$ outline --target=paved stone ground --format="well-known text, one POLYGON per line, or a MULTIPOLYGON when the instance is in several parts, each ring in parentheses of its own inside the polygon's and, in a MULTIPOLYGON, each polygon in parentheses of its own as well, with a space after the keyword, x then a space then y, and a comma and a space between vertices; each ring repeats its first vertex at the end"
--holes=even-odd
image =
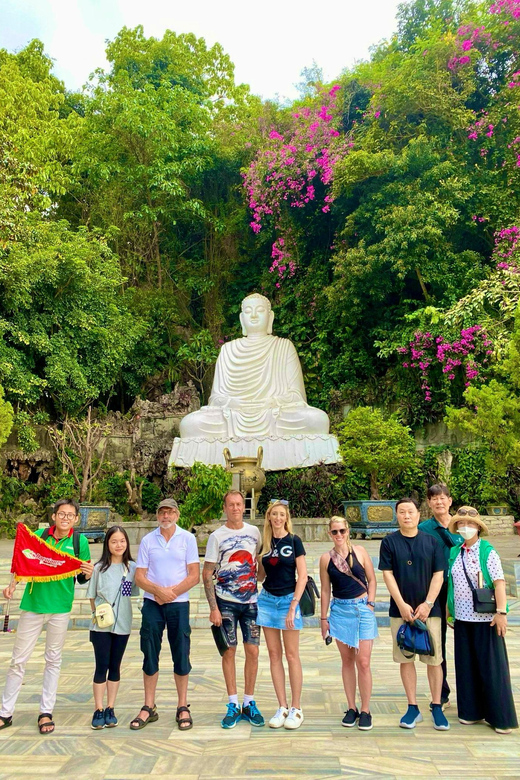
MULTIPOLYGON (((192 671, 189 697, 196 726, 185 734, 175 727, 174 685, 165 650, 157 698, 160 721, 134 733, 127 726, 142 704, 141 663, 138 633, 133 631, 123 665, 123 674, 116 712, 121 721, 118 729, 91 731, 93 655, 87 632, 80 629, 68 632, 55 715, 57 726, 54 736, 39 736, 36 726, 43 662, 43 640, 39 642, 29 664, 12 727, 0 733, 0 780, 34 777, 76 778, 80 780, 132 780, 150 775, 157 779, 207 780, 265 778, 377 778, 381 780, 424 778, 487 780, 520 779, 520 732, 501 737, 484 724, 466 728, 457 722, 455 695, 446 713, 452 728, 447 732, 435 732, 428 713, 429 700, 425 670, 419 663, 419 703, 426 720, 411 731, 403 731, 397 724, 406 707, 397 666, 391 660, 390 629, 382 627, 373 652, 374 692, 372 703, 374 729, 367 733, 340 727, 345 704, 337 648, 325 646, 316 628, 305 628, 301 636, 301 652, 304 669, 304 725, 296 732, 256 729, 244 722, 228 733, 218 726, 227 702, 218 657, 208 628, 192 631, 192 671)), ((265 647, 262 646, 256 699, 265 716, 270 717, 276 708, 265 647)), ((512 626, 507 638, 516 704, 520 713, 520 626, 512 626)), ((0 668, 7 668, 15 635, 1 634, 0 639, 0 668)), ((514 536, 505 542, 493 539, 503 556, 518 555, 520 547, 514 536)), ((308 545, 309 558, 315 560, 324 545, 308 545)), ((2 542, 0 558, 7 558, 10 548, 2 542)), ((367 543, 371 554, 376 555, 378 542, 367 543)))

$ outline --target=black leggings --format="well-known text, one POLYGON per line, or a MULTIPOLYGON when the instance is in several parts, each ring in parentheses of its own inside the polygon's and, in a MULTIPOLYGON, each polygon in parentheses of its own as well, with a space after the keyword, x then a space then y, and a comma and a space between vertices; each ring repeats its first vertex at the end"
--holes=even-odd
POLYGON ((96 667, 93 682, 100 684, 106 682, 108 672, 108 681, 117 682, 120 680, 120 668, 122 659, 129 639, 129 635, 119 635, 114 633, 97 631, 90 631, 90 639, 94 648, 96 667))

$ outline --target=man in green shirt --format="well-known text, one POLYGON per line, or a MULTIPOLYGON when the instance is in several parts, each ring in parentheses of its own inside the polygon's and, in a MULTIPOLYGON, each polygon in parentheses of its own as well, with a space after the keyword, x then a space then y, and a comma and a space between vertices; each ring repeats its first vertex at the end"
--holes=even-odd
POLYGON ((453 534, 448 531, 451 516, 449 511, 452 504, 452 498, 446 485, 442 484, 436 484, 429 487, 427 494, 428 504, 433 516, 419 524, 420 530, 434 537, 441 543, 445 559, 444 583, 438 596, 438 600, 441 607, 442 614, 441 633, 443 662, 442 660, 443 680, 441 702, 444 708, 450 706, 450 687, 447 681, 446 646, 447 623, 446 616, 447 588, 448 562, 451 548, 462 543, 462 538, 457 534, 453 534))
MULTIPOLYGON (((55 729, 52 713, 56 699, 61 663, 61 658, 74 596, 74 577, 55 581, 27 583, 20 605, 20 615, 12 657, 5 684, 0 712, 0 730, 12 725, 12 716, 23 681, 25 669, 45 624, 46 626, 45 665, 38 726, 41 734, 51 734, 55 729)), ((52 518, 54 525, 50 528, 46 542, 61 551, 75 555, 73 527, 78 520, 79 505, 71 499, 61 499, 55 504, 52 518)), ((83 561, 78 581, 83 583, 90 578, 93 570, 87 537, 79 536, 79 558, 83 561)), ((2 591, 5 598, 11 599, 17 584, 12 583, 2 591)), ((41 537, 46 528, 35 532, 41 537)))

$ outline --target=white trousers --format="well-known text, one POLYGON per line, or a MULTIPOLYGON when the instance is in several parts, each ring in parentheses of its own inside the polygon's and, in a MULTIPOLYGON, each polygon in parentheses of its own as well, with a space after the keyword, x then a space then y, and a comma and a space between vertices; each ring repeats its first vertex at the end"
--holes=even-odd
POLYGON ((66 637, 70 613, 42 614, 21 610, 14 647, 3 693, 0 717, 7 717, 12 716, 23 681, 26 666, 30 658, 45 624, 46 624, 45 663, 42 694, 40 702, 40 712, 52 713, 55 704, 61 666, 62 652, 66 637))

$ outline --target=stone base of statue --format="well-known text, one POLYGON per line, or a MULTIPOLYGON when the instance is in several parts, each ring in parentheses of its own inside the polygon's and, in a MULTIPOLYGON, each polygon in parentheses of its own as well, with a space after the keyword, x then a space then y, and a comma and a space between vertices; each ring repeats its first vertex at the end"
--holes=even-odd
POLYGON ((169 467, 191 467, 196 461, 211 465, 226 465, 223 449, 228 448, 232 452, 234 457, 247 456, 256 457, 259 446, 263 448, 262 468, 267 471, 274 471, 309 467, 319 463, 332 464, 341 461, 338 442, 335 436, 327 434, 308 434, 282 437, 272 436, 257 436, 229 438, 225 437, 212 439, 200 438, 175 438, 169 462, 169 467))

